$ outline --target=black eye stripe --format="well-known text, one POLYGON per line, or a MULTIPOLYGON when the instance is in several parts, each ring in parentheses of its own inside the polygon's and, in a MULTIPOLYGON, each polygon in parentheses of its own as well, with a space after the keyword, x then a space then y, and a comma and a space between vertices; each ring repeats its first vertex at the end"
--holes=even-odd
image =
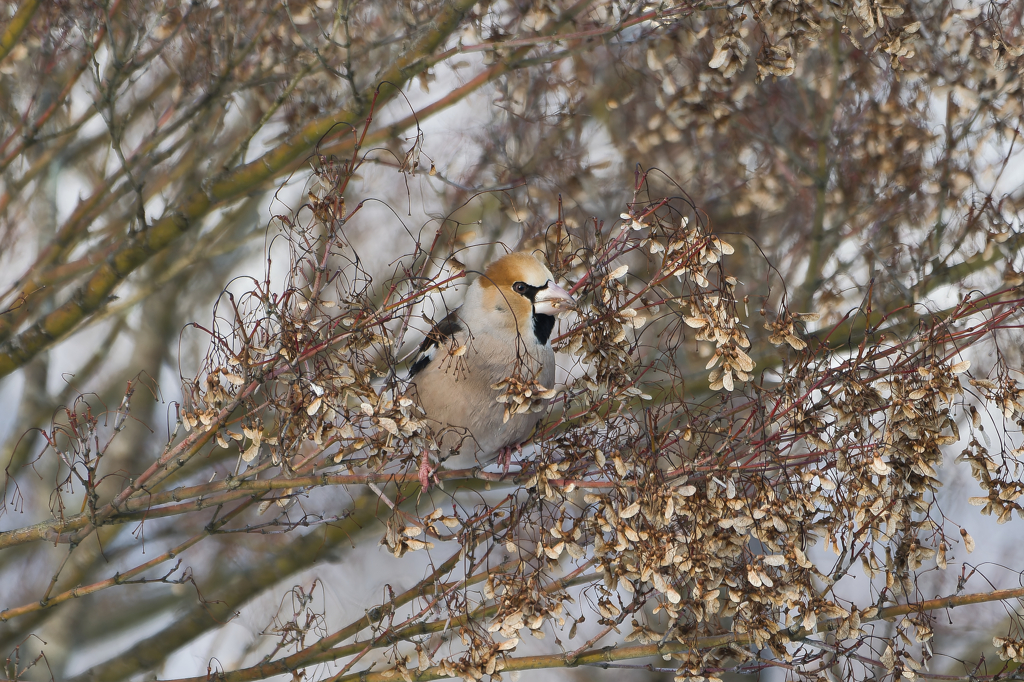
MULTIPOLYGON (((555 323, 555 318, 550 315, 534 313, 533 318, 535 336, 539 344, 547 344, 555 323)), ((531 304, 535 303, 535 296, 540 291, 547 288, 547 283, 539 287, 530 285, 524 282, 515 282, 512 286, 512 290, 530 300, 531 304)))
POLYGON ((512 287, 513 291, 522 295, 533 302, 538 291, 547 287, 546 286, 538 287, 530 285, 524 282, 515 282, 512 287))

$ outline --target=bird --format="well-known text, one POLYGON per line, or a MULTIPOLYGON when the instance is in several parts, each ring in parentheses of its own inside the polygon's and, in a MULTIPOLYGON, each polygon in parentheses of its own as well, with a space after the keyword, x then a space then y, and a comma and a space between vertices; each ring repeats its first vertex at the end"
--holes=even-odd
POLYGON ((576 307, 574 296, 558 285, 549 269, 531 253, 512 252, 493 262, 468 288, 464 302, 435 325, 422 341, 410 367, 410 379, 430 428, 442 449, 441 460, 457 449, 458 453, 448 464, 475 462, 485 465, 497 455, 507 473, 513 449, 519 450, 543 415, 536 411, 518 411, 499 401, 502 382, 513 376, 528 384, 546 398, 554 394, 555 358, 550 339, 558 315, 576 307))

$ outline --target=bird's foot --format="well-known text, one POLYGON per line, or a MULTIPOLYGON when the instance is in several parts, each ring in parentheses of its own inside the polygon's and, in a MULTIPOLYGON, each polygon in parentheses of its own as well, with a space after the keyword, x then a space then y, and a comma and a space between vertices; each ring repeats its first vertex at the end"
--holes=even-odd
POLYGON ((500 449, 498 453, 497 463, 502 466, 502 476, 503 478, 508 474, 510 466, 512 462, 512 455, 513 451, 518 452, 521 460, 522 454, 522 445, 518 443, 512 446, 507 446, 500 449))
POLYGON ((430 486, 430 479, 432 475, 436 481, 436 467, 431 464, 429 457, 429 449, 424 449, 421 455, 418 473, 419 481, 424 491, 429 490, 430 486))

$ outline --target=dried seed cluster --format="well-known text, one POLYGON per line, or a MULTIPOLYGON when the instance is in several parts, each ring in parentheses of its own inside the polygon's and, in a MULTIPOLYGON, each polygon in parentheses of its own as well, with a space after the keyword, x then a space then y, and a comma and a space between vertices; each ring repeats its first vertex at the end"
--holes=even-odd
MULTIPOLYGON (((795 666, 817 659, 794 645, 795 639, 828 627, 840 641, 868 642, 864 625, 885 606, 919 597, 918 575, 929 568, 947 569, 960 545, 973 551, 973 538, 933 508, 944 451, 961 440, 957 414, 972 413, 962 380, 971 364, 954 355, 952 319, 893 339, 838 351, 809 339, 808 323, 823 323, 822 317, 763 305, 764 324, 749 326, 741 282, 726 268, 738 250, 669 200, 631 204, 617 229, 592 234, 567 229, 542 243, 553 271, 570 281, 582 306, 560 326, 555 343, 569 370, 568 383, 559 391, 515 374, 491 387, 509 416, 559 406, 508 495, 467 498, 452 492, 454 513, 417 515, 400 490, 373 489, 392 508, 380 541, 396 558, 415 551, 437 553, 447 542, 459 543, 466 584, 440 591, 430 608, 465 615, 444 652, 421 641, 392 647, 390 674, 408 679, 429 668, 466 680, 499 675, 527 632, 534 638, 576 629, 584 600, 609 632, 631 623, 626 642, 680 644, 671 654, 678 680, 719 681, 720 669, 754 660, 762 649, 795 666), (704 354, 700 402, 680 396, 682 353, 704 354), (836 585, 856 567, 866 577, 872 603, 847 602, 821 585, 836 585), (702 652, 684 649, 697 638, 725 632, 739 639, 731 645, 702 652), (577 592, 555 577, 574 569, 585 573, 577 592)), ((219 339, 202 382, 193 382, 193 407, 182 417, 190 428, 209 428, 253 468, 279 467, 289 476, 310 462, 340 466, 386 485, 393 475, 419 485, 416 496, 442 482, 420 411, 392 365, 418 293, 411 290, 391 309, 343 289, 330 296, 316 286, 317 268, 298 269, 312 295, 276 297, 262 292, 232 310, 233 334, 219 339), (237 429, 224 426, 218 412, 241 401, 246 415, 237 429)), ((980 416, 970 427, 975 434, 961 456, 988 494, 976 502, 1005 522, 1023 490, 1015 463, 1019 449, 992 455, 979 442, 980 416)), ((909 678, 928 661, 933 631, 927 616, 902 617, 879 662, 909 678)), ((998 382, 976 377, 970 384, 1007 419, 1023 419, 1021 387, 1003 376, 998 382)), ((1011 659, 1020 652, 1009 638, 1001 650, 1011 659)))

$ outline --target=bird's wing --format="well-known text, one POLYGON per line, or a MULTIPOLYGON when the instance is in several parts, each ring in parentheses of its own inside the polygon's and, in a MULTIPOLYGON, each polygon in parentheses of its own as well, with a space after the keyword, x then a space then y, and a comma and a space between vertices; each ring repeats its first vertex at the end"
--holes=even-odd
POLYGON ((439 347, 465 328, 459 316, 459 308, 450 312, 439 322, 433 326, 420 345, 416 355, 410 367, 410 377, 414 376, 428 365, 435 356, 439 347))

